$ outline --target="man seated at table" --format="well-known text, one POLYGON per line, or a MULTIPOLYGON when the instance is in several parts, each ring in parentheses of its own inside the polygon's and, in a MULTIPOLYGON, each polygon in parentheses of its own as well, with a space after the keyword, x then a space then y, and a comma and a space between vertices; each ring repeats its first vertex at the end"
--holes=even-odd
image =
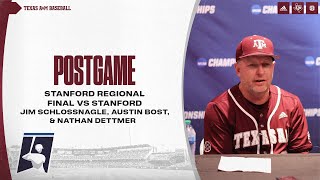
POLYGON ((263 36, 253 35, 244 38, 237 47, 236 52, 236 57, 235 70, 240 82, 220 95, 215 98, 207 105, 204 120, 204 154, 229 154, 233 153, 250 154, 269 154, 292 153, 308 153, 312 148, 307 122, 302 104, 297 96, 271 84, 272 82, 275 64, 275 59, 279 59, 279 56, 274 55, 274 48, 271 40, 263 36))

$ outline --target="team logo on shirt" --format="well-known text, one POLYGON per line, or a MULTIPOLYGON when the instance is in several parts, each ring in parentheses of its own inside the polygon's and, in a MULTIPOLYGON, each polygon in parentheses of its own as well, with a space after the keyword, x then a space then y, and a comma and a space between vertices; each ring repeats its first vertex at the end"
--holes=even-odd
POLYGON ((211 145, 209 141, 205 141, 204 148, 204 152, 210 152, 211 150, 211 145))
POLYGON ((27 170, 30 171, 47 173, 48 171, 51 153, 54 133, 24 133, 24 135, 20 153, 19 162, 17 170, 17 173, 27 170))
POLYGON ((280 116, 279 114, 279 119, 280 119, 288 117, 286 113, 285 112, 281 112, 280 116))
POLYGON ((260 142, 260 137, 263 145, 275 144, 280 143, 287 143, 288 141, 288 134, 287 129, 279 128, 276 129, 262 130, 259 132, 256 130, 247 131, 234 134, 235 145, 235 149, 238 149, 242 147, 244 148, 258 145, 260 142))

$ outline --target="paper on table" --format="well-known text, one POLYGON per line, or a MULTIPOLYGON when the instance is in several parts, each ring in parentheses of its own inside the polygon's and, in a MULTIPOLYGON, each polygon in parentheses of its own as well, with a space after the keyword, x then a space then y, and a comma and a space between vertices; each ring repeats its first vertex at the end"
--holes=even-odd
POLYGON ((225 171, 234 171, 253 172, 258 172, 271 173, 271 159, 269 158, 256 158, 236 157, 229 157, 221 156, 221 158, 218 166, 218 170, 225 171))

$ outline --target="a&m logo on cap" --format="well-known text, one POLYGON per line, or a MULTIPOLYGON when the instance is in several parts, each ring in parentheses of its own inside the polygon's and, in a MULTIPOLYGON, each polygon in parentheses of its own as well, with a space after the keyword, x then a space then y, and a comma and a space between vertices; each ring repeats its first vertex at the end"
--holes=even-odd
POLYGON ((258 40, 254 40, 254 44, 253 47, 256 47, 258 49, 262 49, 267 47, 265 41, 264 40, 256 39, 258 40))

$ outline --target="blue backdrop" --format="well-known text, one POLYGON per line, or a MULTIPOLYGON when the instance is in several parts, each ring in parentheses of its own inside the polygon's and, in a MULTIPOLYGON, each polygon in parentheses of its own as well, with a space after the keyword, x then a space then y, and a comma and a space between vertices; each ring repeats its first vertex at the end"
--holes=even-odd
MULTIPOLYGON (((185 119, 192 119, 192 124, 197 134, 197 146, 196 153, 199 153, 199 144, 203 137, 203 120, 205 107, 210 100, 221 93, 239 82, 234 70, 235 54, 236 47, 243 37, 256 34, 268 37, 273 41, 275 48, 275 53, 280 55, 280 60, 276 61, 273 83, 284 89, 297 95, 300 99, 305 109, 312 141, 314 146, 312 152, 320 152, 320 79, 320 14, 277 14, 277 1, 269 0, 248 0, 244 1, 234 0, 223 1, 213 0, 202 0, 199 5, 193 24, 188 44, 185 63, 184 80, 184 91, 185 119)), ((300 1, 306 3, 311 1, 300 1)))

